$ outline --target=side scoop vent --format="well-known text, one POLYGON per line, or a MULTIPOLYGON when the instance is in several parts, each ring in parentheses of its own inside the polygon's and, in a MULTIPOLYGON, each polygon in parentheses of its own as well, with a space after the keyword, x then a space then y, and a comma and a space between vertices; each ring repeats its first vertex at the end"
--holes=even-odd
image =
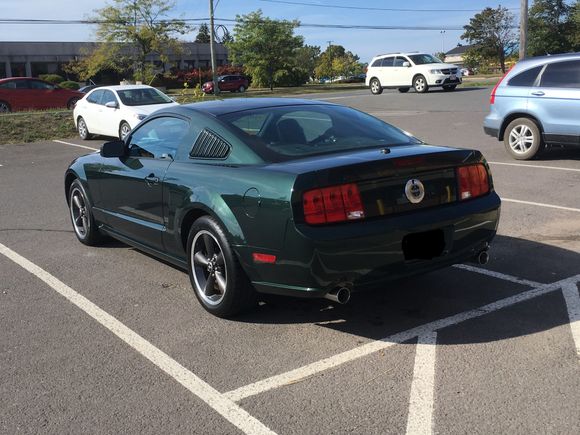
POLYGON ((230 151, 230 145, 226 141, 210 130, 204 129, 199 135, 189 155, 193 158, 214 159, 225 159, 228 155, 230 151))

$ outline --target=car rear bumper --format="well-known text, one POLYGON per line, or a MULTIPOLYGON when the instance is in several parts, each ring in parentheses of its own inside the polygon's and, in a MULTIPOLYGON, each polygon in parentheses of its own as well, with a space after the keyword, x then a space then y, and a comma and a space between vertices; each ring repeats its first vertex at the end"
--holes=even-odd
POLYGON ((308 297, 320 297, 340 286, 346 286, 355 291, 378 286, 392 280, 428 272, 467 261, 486 248, 496 234, 500 211, 500 198, 493 192, 487 196, 463 203, 385 218, 356 223, 349 223, 319 227, 288 227, 284 249, 279 252, 266 252, 277 256, 276 264, 253 264, 252 252, 262 252, 259 248, 238 246, 236 250, 243 266, 258 292, 308 297), (428 238, 420 239, 426 234, 441 234, 444 245, 439 255, 431 259, 409 259, 403 247, 403 240, 411 240, 405 236, 418 233, 419 247, 424 243, 427 249, 432 240, 428 238))
POLYGON ((487 126, 484 125, 483 129, 486 134, 495 138, 498 138, 499 132, 499 130, 500 129, 487 126))

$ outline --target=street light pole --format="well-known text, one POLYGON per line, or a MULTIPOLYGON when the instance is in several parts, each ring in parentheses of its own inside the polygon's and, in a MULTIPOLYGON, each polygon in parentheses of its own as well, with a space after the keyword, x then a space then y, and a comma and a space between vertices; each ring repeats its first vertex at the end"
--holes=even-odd
POLYGON ((441 30, 440 33, 442 37, 442 47, 441 52, 444 53, 445 53, 444 46, 445 45, 444 42, 444 37, 446 32, 445 30, 441 30))
POLYGON ((528 0, 521 0, 520 13, 520 33, 519 56, 520 61, 526 57, 527 39, 527 34, 528 12, 528 0))
POLYGON ((217 77, 216 72, 217 69, 216 64, 216 60, 214 42, 214 7, 213 0, 209 0, 210 24, 210 45, 211 63, 212 71, 213 89, 214 95, 219 95, 219 85, 217 81, 217 77))

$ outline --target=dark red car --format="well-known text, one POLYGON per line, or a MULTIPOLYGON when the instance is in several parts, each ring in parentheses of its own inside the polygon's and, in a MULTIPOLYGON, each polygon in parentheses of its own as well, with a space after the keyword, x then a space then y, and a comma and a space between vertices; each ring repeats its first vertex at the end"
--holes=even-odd
MULTIPOLYGON (((244 92, 249 86, 249 82, 247 78, 243 76, 239 75, 225 75, 218 77, 218 85, 221 92, 225 91, 236 92, 244 92)), ((202 85, 202 91, 207 94, 213 93, 214 89, 214 85, 213 81, 209 81, 202 85)))
POLYGON ((0 113, 14 111, 38 109, 63 108, 72 109, 78 100, 85 95, 77 91, 62 88, 57 85, 36 78, 24 77, 12 78, 0 79, 0 113))

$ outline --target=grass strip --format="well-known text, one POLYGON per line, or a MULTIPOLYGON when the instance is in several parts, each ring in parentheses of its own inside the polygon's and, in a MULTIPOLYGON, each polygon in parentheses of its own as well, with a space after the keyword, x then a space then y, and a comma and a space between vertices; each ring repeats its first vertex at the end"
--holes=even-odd
POLYGON ((27 112, 21 112, 5 114, 0 115, 0 144, 26 143, 61 138, 69 138, 76 135, 76 131, 72 115, 72 111, 67 111, 61 110, 57 111, 27 112))

